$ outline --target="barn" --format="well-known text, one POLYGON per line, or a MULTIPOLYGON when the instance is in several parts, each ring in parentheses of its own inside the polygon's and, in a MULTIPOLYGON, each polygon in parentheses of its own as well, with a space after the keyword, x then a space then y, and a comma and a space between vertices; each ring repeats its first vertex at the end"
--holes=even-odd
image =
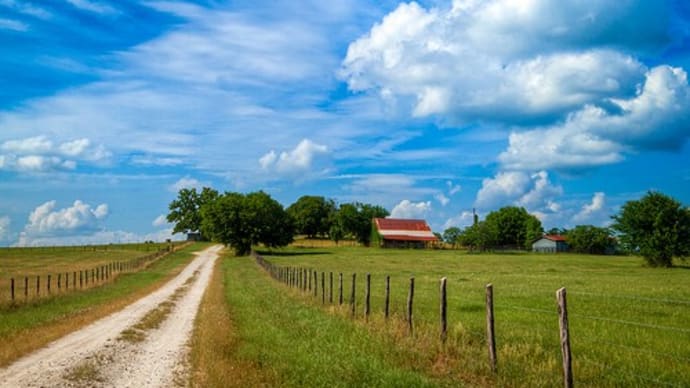
POLYGON ((411 219, 374 218, 373 222, 372 239, 372 244, 376 246, 388 248, 424 248, 439 241, 438 240, 425 220, 411 219))
POLYGON ((545 235, 532 243, 532 248, 533 252, 551 253, 566 252, 568 251, 568 245, 565 237, 558 235, 545 235))

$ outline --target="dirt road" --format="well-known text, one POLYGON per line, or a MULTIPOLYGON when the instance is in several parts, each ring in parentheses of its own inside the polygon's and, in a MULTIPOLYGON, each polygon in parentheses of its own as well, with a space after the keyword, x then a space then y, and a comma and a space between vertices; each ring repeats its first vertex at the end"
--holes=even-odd
POLYGON ((222 247, 214 246, 203 251, 176 277, 161 288, 120 311, 66 336, 0 370, 0 387, 167 387, 185 384, 187 345, 201 298, 210 279, 214 263, 222 247))

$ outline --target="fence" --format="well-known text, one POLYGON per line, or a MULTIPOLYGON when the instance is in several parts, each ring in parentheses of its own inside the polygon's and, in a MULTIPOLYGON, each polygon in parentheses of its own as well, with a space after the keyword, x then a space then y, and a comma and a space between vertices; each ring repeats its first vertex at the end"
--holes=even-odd
MULTIPOLYGON (((146 267, 163 256, 181 249, 189 245, 189 243, 175 245, 171 244, 164 248, 147 255, 124 261, 113 261, 105 264, 77 270, 64 271, 26 276, 14 276, 9 279, 9 286, 7 292, 1 299, 0 308, 4 305, 15 306, 45 298, 97 287, 115 281, 120 274, 136 272, 146 267)), ((32 249, 64 249, 60 247, 49 247, 47 248, 29 248, 32 249)), ((98 247, 87 247, 94 250, 98 247)))
MULTIPOLYGON (((607 353, 605 360, 600 362, 589 356, 578 360, 573 357, 571 331, 566 288, 555 291, 555 308, 551 310, 499 304, 501 310, 529 311, 530 314, 549 315, 558 323, 558 335, 554 329, 553 336, 559 340, 562 380, 565 387, 574 386, 573 364, 580 365, 592 364, 601 375, 583 376, 584 385, 599 384, 600 379, 611 379, 610 385, 627 385, 623 381, 638 385, 673 386, 685 386, 690 379, 690 360, 683 351, 673 354, 663 351, 650 350, 642 345, 628 346, 610 341, 604 342, 583 334, 578 339, 579 347, 592 346, 600 352, 604 349, 616 349, 607 353), (664 367, 674 372, 667 376, 650 375, 608 360, 609 353, 614 361, 617 356, 628 351, 632 358, 652 357, 663 359, 664 367)), ((349 276, 343 274, 295 266, 282 266, 276 265, 254 253, 255 261, 275 280, 314 297, 323 305, 336 303, 347 308, 349 316, 355 317, 358 309, 363 312, 363 319, 368 323, 371 312, 371 275, 367 273, 361 281, 356 273, 349 276), (359 281, 363 283, 363 299, 358 301, 356 291, 359 281), (344 284, 350 283, 349 295, 345 294, 344 284)), ((578 321, 578 329, 585 324, 591 325, 600 323, 644 330, 658 330, 673 336, 679 341, 690 340, 690 329, 683 327, 674 327, 595 316, 579 313, 573 315, 578 321)), ((487 363, 493 374, 498 373, 498 362, 494 308, 494 286, 488 283, 485 287, 485 339, 487 363)), ((447 280, 444 276, 438 282, 438 340, 444 343, 448 337, 448 315, 447 280)), ((409 335, 415 335, 415 278, 410 276, 407 291, 404 318, 409 335)), ((655 303, 669 303, 688 312, 690 301, 669 299, 639 298, 642 302, 655 303)), ((390 315, 390 276, 386 276, 383 300, 383 315, 386 320, 390 315)), ((582 293, 575 292, 578 298, 583 297, 582 293)))

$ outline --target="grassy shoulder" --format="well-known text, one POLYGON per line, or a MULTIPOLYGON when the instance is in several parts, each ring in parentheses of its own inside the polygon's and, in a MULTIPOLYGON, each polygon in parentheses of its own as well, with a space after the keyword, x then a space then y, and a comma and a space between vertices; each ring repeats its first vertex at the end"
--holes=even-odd
POLYGON ((19 357, 43 346, 48 343, 111 313, 119 310, 156 289, 180 272, 194 257, 192 253, 205 248, 206 244, 194 244, 186 248, 160 259, 147 268, 135 273, 122 274, 115 282, 85 291, 42 300, 16 308, 0 311, 0 342, 4 343, 0 350, 0 366, 6 365, 19 357))
POLYGON ((426 376, 409 364, 414 352, 368 330, 360 325, 324 311, 299 299, 299 294, 274 281, 249 258, 232 258, 226 255, 221 264, 221 271, 217 271, 202 304, 193 341, 192 366, 192 385, 197 386, 330 386, 403 386, 407 387, 434 386, 440 382, 426 376))

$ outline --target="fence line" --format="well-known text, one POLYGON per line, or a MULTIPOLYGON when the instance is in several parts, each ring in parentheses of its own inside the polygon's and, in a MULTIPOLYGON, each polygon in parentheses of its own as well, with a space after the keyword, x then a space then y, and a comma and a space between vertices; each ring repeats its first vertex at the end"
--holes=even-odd
POLYGON ((85 269, 34 275, 15 275, 10 278, 9 300, 0 303, 0 308, 8 302, 10 306, 14 306, 48 297, 69 293, 92 288, 113 282, 120 274, 134 272, 147 267, 151 263, 168 254, 186 247, 191 243, 183 243, 176 246, 172 244, 165 248, 150 254, 125 261, 114 261, 85 269), (18 284, 23 277, 23 298, 18 297, 22 292, 18 284), (35 288, 30 286, 30 279, 35 278, 35 288), (72 287, 70 287, 70 274, 71 272, 72 287), (52 288, 54 280, 57 288, 52 288), (34 289, 36 291, 31 294, 30 289, 34 289), (79 281, 77 284, 77 274, 79 274, 79 281), (42 277, 46 282, 41 282, 42 277), (58 275, 56 280, 53 276, 58 275), (64 288, 63 285, 63 274, 64 276, 64 288))
MULTIPOLYGON (((560 337, 563 383, 565 387, 572 387, 574 382, 572 362, 591 362, 585 358, 574 360, 570 348, 571 335, 568 323, 568 309, 565 297, 565 288, 558 289, 555 300, 555 308, 551 310, 518 306, 507 304, 494 305, 493 285, 486 284, 486 332, 472 330, 467 327, 466 331, 485 337, 488 348, 488 366, 493 373, 497 373, 497 362, 494 320, 494 307, 524 311, 551 316, 559 322, 558 337, 554 334, 555 339, 560 337)), ((252 253, 256 261, 273 278, 299 290, 303 290, 303 286, 294 286, 286 275, 291 267, 279 266, 268 261, 258 254, 252 253)), ((690 329, 650 324, 571 313, 570 317, 615 323, 662 330, 689 333, 690 329)), ((445 344, 447 333, 447 307, 446 278, 442 278, 439 290, 440 341, 445 344)), ((404 313, 404 320, 408 327, 408 335, 414 336, 413 308, 415 281, 414 277, 410 277, 407 301, 404 313)), ((371 275, 366 272, 364 291, 364 321, 368 322, 371 311, 370 303, 371 293, 371 275)), ((350 317, 355 318, 357 301, 356 284, 357 273, 352 273, 351 293, 348 300, 350 317)), ((384 318, 388 320, 390 313, 390 275, 385 275, 385 294, 383 308, 384 318)), ((675 386, 675 384, 631 373, 626 373, 629 377, 663 385, 675 386)), ((314 276, 314 290, 312 294, 314 298, 318 298, 318 274, 317 270, 309 269, 311 283, 312 271, 314 276)), ((343 273, 339 273, 339 304, 343 305, 343 273)), ((325 293, 325 272, 322 272, 322 292, 321 303, 326 304, 325 293)), ((684 357, 679 357, 658 353, 682 363, 689 360, 684 357)), ((510 325, 531 329, 531 326, 521 325, 517 322, 510 322, 510 325)), ((329 303, 334 304, 331 284, 329 303)), ((630 350, 643 350, 623 345, 617 345, 630 350)), ((644 350, 645 353, 657 355, 657 352, 644 350)), ((581 342, 591 342, 583 338, 581 342)), ((297 272, 303 270, 298 267, 297 272)))

